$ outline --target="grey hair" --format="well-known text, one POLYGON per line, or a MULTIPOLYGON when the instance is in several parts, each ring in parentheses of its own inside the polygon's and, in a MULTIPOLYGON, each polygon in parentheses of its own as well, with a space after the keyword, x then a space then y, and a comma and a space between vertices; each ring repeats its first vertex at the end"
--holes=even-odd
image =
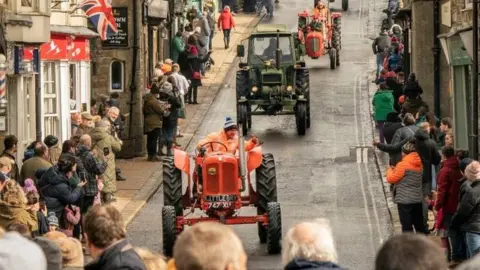
POLYGON ((471 259, 457 267, 456 269, 461 270, 473 270, 480 269, 480 256, 478 255, 476 256, 475 256, 471 259))
POLYGON ((330 222, 326 219, 315 219, 315 220, 298 224, 290 229, 286 234, 283 245, 282 260, 284 266, 293 260, 299 258, 310 261, 323 261, 337 263, 338 261, 338 257, 334 242, 333 235, 330 225, 330 222), (309 225, 313 228, 310 233, 314 236, 314 241, 305 243, 300 239, 297 239, 296 233, 297 227, 302 224, 309 225))

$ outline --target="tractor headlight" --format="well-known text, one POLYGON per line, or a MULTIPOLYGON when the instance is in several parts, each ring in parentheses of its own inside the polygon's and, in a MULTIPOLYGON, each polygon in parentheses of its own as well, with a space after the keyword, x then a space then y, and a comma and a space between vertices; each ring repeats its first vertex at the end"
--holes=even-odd
POLYGON ((257 92, 258 91, 258 87, 254 86, 252 88, 252 92, 257 92))
POLYGON ((266 67, 270 67, 271 65, 271 61, 267 60, 265 61, 264 62, 264 66, 266 67))
POLYGON ((290 92, 291 91, 293 90, 293 87, 291 86, 287 86, 286 90, 290 92))

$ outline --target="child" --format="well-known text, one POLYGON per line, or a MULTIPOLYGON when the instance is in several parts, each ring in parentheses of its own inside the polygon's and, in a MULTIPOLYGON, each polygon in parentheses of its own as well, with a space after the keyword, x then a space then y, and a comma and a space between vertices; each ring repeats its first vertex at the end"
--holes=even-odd
POLYGON ((28 194, 29 192, 33 192, 37 193, 37 190, 35 186, 34 182, 31 178, 27 178, 24 183, 24 190, 25 194, 28 194))
POLYGON ((55 212, 49 212, 47 217, 49 228, 49 232, 57 231, 59 227, 59 222, 57 216, 56 218, 55 212))
POLYGON ((61 233, 62 232, 69 237, 73 237, 73 233, 74 227, 75 225, 79 224, 81 216, 80 209, 78 206, 72 206, 67 206, 64 208, 65 222, 65 229, 60 229, 61 233))
MULTIPOLYGON (((27 203, 27 209, 31 210, 32 212, 36 214, 38 225, 38 230, 33 232, 32 233, 37 236, 37 235, 40 236, 45 234, 49 232, 49 228, 47 219, 41 210, 39 194, 35 191, 30 191, 26 193, 27 203)), ((26 189, 26 184, 25 187, 26 189)))

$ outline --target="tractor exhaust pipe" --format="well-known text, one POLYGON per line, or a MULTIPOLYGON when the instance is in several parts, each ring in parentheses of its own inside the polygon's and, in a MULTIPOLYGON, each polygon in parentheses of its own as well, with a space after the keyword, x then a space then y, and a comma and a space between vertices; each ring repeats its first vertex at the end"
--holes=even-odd
POLYGON ((280 31, 281 30, 277 29, 277 38, 276 42, 277 40, 276 53, 276 68, 278 71, 281 67, 280 62, 281 59, 280 54, 280 37, 279 33, 280 31))
POLYGON ((246 177, 247 179, 246 170, 246 158, 245 147, 245 143, 243 135, 243 128, 244 128, 242 123, 240 123, 239 126, 239 148, 240 170, 240 175, 242 183, 242 188, 241 186, 240 192, 242 192, 246 190, 246 177))

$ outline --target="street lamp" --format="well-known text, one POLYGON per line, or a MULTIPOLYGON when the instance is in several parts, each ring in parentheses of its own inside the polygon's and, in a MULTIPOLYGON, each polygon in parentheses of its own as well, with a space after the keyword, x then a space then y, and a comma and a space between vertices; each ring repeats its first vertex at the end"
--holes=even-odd
POLYGON ((6 75, 7 63, 7 59, 5 55, 4 54, 0 54, 0 108, 4 108, 7 106, 6 91, 6 75))
POLYGON ((469 27, 469 28, 459 32, 459 35, 461 39, 466 51, 472 60, 473 58, 473 32, 472 27, 469 27))

